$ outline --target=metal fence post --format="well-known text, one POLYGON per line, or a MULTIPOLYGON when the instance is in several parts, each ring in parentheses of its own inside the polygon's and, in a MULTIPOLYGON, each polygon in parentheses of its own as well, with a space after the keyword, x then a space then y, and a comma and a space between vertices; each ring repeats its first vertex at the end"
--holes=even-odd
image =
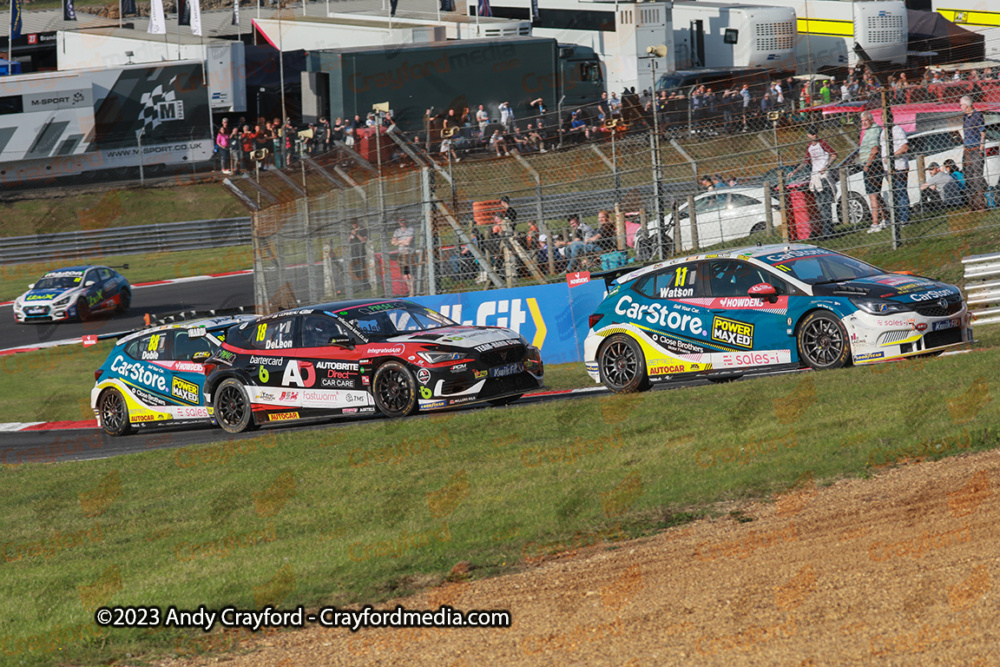
POLYGON ((843 233, 847 233, 850 227, 850 194, 847 181, 848 175, 848 171, 846 167, 841 167, 839 171, 839 175, 841 187, 841 212, 842 224, 845 228, 843 233))
POLYGON ((687 195, 688 213, 690 223, 693 247, 694 251, 699 249, 699 238, 697 224, 697 215, 695 209, 695 200, 693 195, 687 195))
POLYGON ((421 179, 424 217, 427 263, 428 270, 427 274, 429 287, 428 294, 436 295, 436 263, 437 259, 435 251, 433 216, 433 197, 431 181, 432 175, 429 167, 424 166, 421 171, 421 179))
POLYGON ((768 236, 773 235, 773 214, 771 190, 770 182, 766 181, 763 183, 765 210, 765 231, 768 236))
POLYGON ((788 242, 789 238, 788 217, 787 213, 784 171, 778 171, 778 187, 779 201, 783 242, 788 242))

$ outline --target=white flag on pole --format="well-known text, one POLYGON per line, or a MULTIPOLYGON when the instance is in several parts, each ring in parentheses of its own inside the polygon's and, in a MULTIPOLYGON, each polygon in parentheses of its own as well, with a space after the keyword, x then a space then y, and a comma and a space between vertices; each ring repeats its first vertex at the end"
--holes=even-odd
POLYGON ((162 0, 151 0, 150 20, 147 32, 151 34, 166 34, 166 30, 163 3, 162 0))
POLYGON ((190 7, 190 21, 192 33, 198 36, 202 36, 202 26, 200 12, 200 0, 188 0, 190 7))

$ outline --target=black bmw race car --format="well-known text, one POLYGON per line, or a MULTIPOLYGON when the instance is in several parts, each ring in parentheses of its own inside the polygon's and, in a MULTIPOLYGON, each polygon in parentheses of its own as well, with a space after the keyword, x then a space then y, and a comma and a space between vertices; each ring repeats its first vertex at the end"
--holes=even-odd
POLYGON ((460 325, 425 307, 403 300, 356 300, 292 309, 236 326, 228 331, 221 349, 208 361, 205 394, 218 424, 228 432, 236 433, 268 423, 331 415, 378 413, 393 417, 478 402, 505 404, 543 385, 543 364, 538 350, 512 329, 460 325))

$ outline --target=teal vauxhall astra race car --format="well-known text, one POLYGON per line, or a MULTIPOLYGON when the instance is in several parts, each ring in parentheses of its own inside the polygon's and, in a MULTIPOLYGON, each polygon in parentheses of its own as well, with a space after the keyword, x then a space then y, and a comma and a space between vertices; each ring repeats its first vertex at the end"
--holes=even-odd
POLYGON ((727 380, 750 371, 774 367, 830 369, 933 353, 973 340, 971 317, 958 287, 918 276, 887 272, 856 259, 815 246, 800 244, 760 246, 674 259, 627 272, 605 274, 609 293, 590 318, 590 331, 583 346, 586 369, 591 378, 620 394, 648 388, 650 382, 704 376, 711 380, 727 380))
POLYGON ((29 286, 29 290, 14 301, 13 307, 16 323, 39 322, 57 322, 75 319, 86 320, 93 315, 116 312, 125 313, 130 309, 132 289, 127 279, 112 268, 105 266, 73 266, 48 272, 37 282, 29 286))

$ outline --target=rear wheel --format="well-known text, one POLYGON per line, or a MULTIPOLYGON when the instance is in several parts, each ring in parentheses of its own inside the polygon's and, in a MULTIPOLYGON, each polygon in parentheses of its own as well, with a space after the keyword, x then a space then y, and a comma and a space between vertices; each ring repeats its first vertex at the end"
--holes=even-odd
POLYGON ((848 365, 851 359, 851 350, 846 328, 835 315, 827 311, 814 311, 806 316, 800 325, 798 335, 798 346, 801 359, 810 367, 816 370, 836 369, 848 365))
POLYGON ((235 433, 257 429, 253 418, 251 404, 245 389, 238 381, 232 378, 227 378, 215 389, 213 403, 215 420, 226 432, 235 433))
POLYGON ((602 383, 609 389, 616 393, 630 393, 638 391, 643 391, 649 388, 649 381, 646 370, 645 360, 640 346, 633 338, 624 334, 615 334, 608 339, 599 352, 598 364, 602 383))
POLYGON ((381 413, 391 418, 403 417, 415 413, 419 408, 418 401, 417 384, 412 372, 402 363, 395 361, 388 361, 379 367, 373 380, 373 390, 376 406, 381 413))
POLYGON ((129 419, 128 407, 124 397, 118 389, 111 388, 101 395, 98 406, 103 430, 109 434, 115 436, 125 435, 133 431, 129 419))

